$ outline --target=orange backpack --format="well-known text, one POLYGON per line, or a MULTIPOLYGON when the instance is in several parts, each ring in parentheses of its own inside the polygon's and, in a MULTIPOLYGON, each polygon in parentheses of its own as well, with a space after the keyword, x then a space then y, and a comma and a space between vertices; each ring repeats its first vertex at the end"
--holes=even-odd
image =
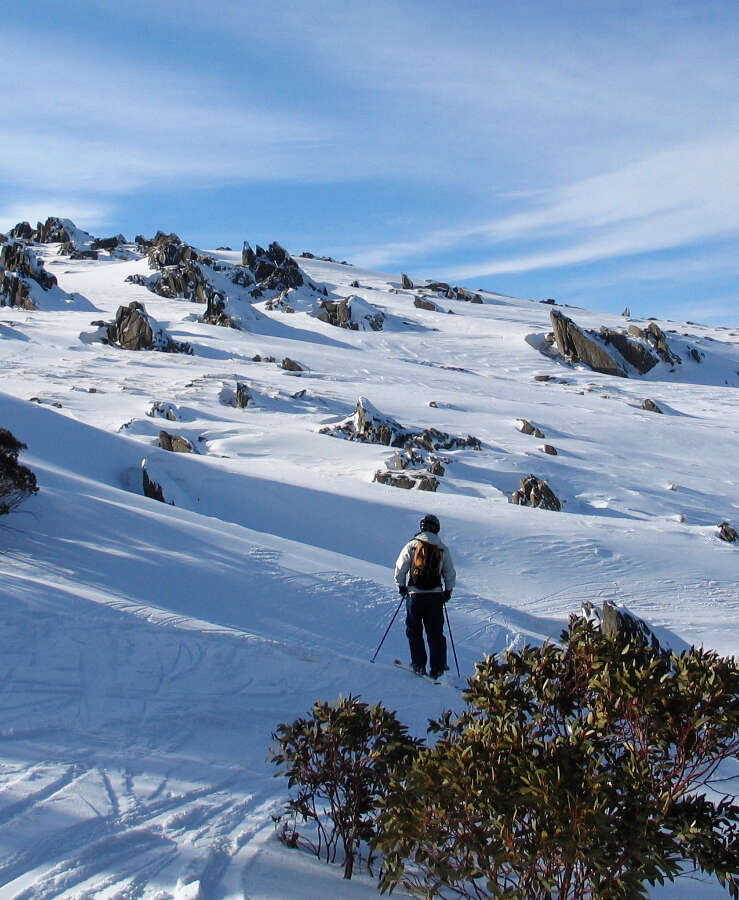
POLYGON ((411 566, 411 584, 420 590, 425 591, 432 590, 441 586, 442 549, 436 545, 419 539, 416 543, 411 566))

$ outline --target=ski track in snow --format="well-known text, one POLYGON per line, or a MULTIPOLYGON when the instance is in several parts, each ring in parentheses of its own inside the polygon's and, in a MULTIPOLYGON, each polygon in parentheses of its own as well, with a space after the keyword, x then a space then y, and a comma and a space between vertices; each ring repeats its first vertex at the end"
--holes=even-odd
MULTIPOLYGON (((402 609, 374 666, 369 660, 400 602, 392 582, 392 563, 425 511, 438 513, 460 578, 449 609, 463 682, 481 656, 522 641, 555 640, 582 600, 621 599, 676 648, 699 642, 729 654, 739 647, 738 549, 716 539, 715 524, 725 518, 737 525, 739 340, 736 331, 677 325, 671 343, 697 345, 707 356, 670 374, 663 365, 643 379, 614 379, 549 359, 534 348, 549 328, 548 306, 489 294, 483 305, 438 300, 449 315, 417 309, 396 278, 315 260, 298 263, 335 298, 353 293, 391 315, 387 332, 339 331, 303 313, 268 313, 241 332, 199 324, 199 306, 158 297, 123 278, 148 269, 145 260, 77 262, 59 259, 53 246, 41 251, 63 289, 80 294, 98 310, 0 311, 1 423, 29 445, 21 459, 36 472, 42 492, 0 523, 0 899, 86 898, 161 900, 376 897, 375 883, 365 872, 344 883, 340 870, 279 844, 272 821, 284 804, 286 789, 265 759, 274 728, 307 712, 315 700, 353 693, 395 709, 416 735, 445 707, 460 707, 460 681, 450 673, 437 688, 400 674, 392 659, 407 658, 402 609), (438 494, 402 491, 370 483, 391 449, 328 438, 317 429, 351 415, 359 395, 404 424, 479 436, 483 450, 450 451, 438 494), (78 340, 93 318, 107 318, 135 298, 176 338, 192 342, 195 356, 127 352, 78 340), (560 514, 514 507, 507 500, 528 471, 546 478, 565 504, 560 514), (177 505, 165 506, 142 497, 140 466, 145 457, 177 505), (197 455, 167 454, 156 446, 161 427, 190 438, 197 455), (559 450, 554 458, 517 429, 519 418, 530 418, 559 450), (220 402, 239 380, 247 382, 253 400, 245 411, 220 402), (252 356, 297 358, 308 370, 297 376, 252 356), (158 400, 174 404, 177 422, 146 415, 158 400), (662 417, 638 408, 650 395, 666 410, 662 417)), ((711 882, 692 880, 652 891, 654 896, 723 897, 711 882)), ((622 325, 618 318, 567 310, 581 326, 622 325)))

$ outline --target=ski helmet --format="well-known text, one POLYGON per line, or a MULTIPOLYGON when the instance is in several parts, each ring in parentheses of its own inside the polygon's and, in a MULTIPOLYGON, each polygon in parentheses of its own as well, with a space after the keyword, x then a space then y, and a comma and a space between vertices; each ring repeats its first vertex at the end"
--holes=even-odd
POLYGON ((440 523, 438 518, 432 514, 427 514, 420 520, 420 531, 422 532, 426 531, 438 534, 440 530, 440 523))

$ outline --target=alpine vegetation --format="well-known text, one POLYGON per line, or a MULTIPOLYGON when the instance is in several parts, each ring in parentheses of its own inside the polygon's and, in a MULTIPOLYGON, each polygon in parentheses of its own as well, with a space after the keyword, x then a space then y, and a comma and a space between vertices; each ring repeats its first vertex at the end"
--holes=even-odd
POLYGON ((18 462, 18 457, 21 450, 27 449, 26 445, 20 441, 6 428, 0 428, 0 515, 7 514, 25 499, 39 491, 35 474, 27 467, 18 462))

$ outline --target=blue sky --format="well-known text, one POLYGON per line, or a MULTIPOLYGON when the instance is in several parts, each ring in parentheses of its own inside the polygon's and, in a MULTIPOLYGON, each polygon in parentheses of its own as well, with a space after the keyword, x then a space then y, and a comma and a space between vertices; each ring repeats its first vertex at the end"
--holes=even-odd
POLYGON ((602 0, 516 3, 475 0, 271 2, 161 2, 89 0, 29 0, 4 7, 0 72, 5 86, 0 151, 0 228, 57 213, 98 234, 173 231, 200 247, 278 240, 295 252, 306 250, 421 279, 431 277, 537 299, 549 297, 590 308, 736 325, 739 214, 739 3, 728 2, 606 2, 602 0))

